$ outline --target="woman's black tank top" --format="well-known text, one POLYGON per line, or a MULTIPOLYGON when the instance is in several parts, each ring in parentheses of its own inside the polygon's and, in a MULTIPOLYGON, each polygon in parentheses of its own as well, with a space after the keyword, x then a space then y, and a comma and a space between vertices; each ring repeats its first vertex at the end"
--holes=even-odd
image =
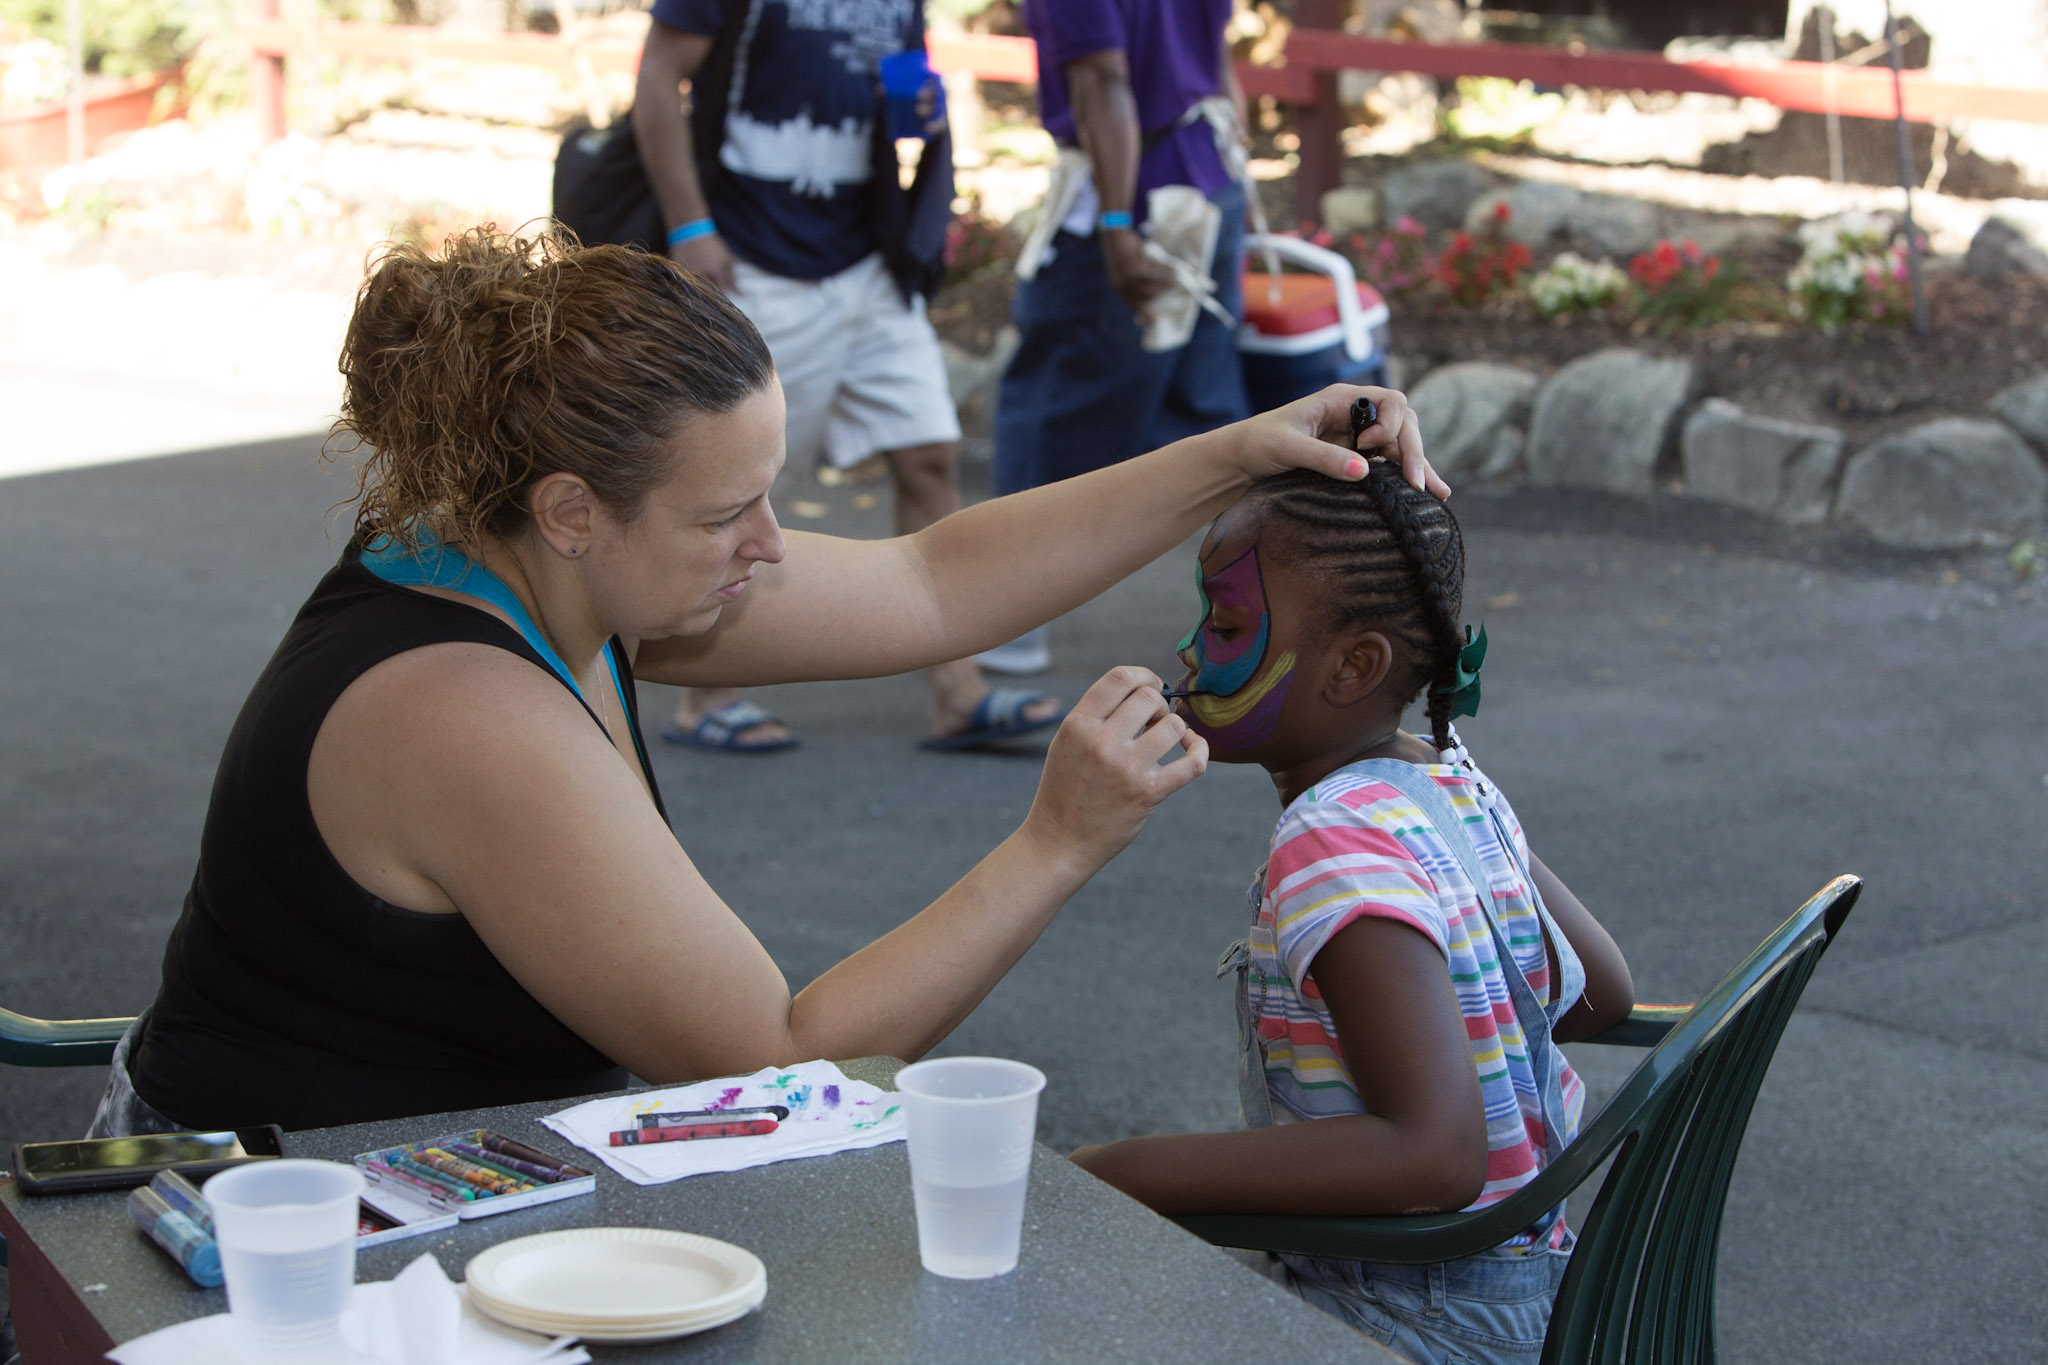
MULTIPOLYGON (((518 632, 479 609, 388 584, 364 568, 353 545, 304 605, 249 695, 227 742, 211 795, 195 878, 166 951, 161 989, 131 1056, 131 1078, 140 1097, 173 1120, 200 1130, 272 1124, 299 1129, 596 1093, 628 1085, 628 1074, 556 1019, 501 966, 461 914, 422 913, 393 906, 362 889, 334 859, 315 826, 306 785, 312 745, 332 704, 356 678, 386 658, 425 645, 463 640, 501 647, 556 675, 518 632)), ((637 750, 644 754, 629 662, 617 640, 611 642, 637 750)))

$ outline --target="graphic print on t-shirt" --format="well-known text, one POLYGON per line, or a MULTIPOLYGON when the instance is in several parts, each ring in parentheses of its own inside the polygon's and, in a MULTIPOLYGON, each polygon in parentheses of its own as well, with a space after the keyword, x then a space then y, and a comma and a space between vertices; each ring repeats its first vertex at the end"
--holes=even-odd
POLYGON ((903 49, 905 32, 914 17, 915 0, 752 0, 753 8, 741 38, 720 160, 728 169, 751 178, 788 186, 797 195, 832 198, 842 187, 865 184, 869 177, 875 71, 878 58, 903 49), (766 38, 777 48, 774 64, 788 79, 767 79, 751 60, 758 40, 766 38), (780 21, 782 33, 768 32, 780 21))

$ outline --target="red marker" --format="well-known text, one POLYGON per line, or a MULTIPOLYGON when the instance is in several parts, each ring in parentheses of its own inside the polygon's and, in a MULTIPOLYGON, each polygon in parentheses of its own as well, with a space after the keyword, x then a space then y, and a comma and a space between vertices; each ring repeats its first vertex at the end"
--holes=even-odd
POLYGON ((780 1126, 775 1118, 754 1118, 719 1122, 705 1122, 663 1127, 643 1127, 613 1131, 609 1140, 611 1146, 641 1145, 709 1138, 770 1135, 780 1126))

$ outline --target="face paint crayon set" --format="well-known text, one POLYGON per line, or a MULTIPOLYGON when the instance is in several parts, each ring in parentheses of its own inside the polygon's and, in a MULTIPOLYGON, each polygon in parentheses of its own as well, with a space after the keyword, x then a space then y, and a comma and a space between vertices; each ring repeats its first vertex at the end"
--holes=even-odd
POLYGON ((456 1220, 480 1217, 595 1192, 595 1172, 568 1163, 541 1150, 486 1129, 475 1129, 356 1155, 353 1160, 368 1181, 363 1222, 359 1225, 358 1246, 452 1225, 456 1220), (392 1221, 377 1227, 373 1212, 392 1221))

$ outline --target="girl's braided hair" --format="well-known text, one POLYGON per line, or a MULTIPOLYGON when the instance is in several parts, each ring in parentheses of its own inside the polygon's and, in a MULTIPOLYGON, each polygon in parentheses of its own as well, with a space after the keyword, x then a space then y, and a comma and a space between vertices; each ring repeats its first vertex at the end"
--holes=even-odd
POLYGON ((1330 584, 1322 606, 1326 631, 1369 626, 1383 631, 1408 646, 1408 675, 1402 682, 1404 704, 1428 686, 1427 716, 1437 748, 1450 748, 1451 689, 1456 684, 1465 561, 1460 526, 1445 504, 1409 485, 1392 464, 1374 460, 1365 479, 1355 482, 1341 481, 1301 469, 1261 480, 1247 495, 1257 505, 1276 559, 1320 575, 1330 584))

